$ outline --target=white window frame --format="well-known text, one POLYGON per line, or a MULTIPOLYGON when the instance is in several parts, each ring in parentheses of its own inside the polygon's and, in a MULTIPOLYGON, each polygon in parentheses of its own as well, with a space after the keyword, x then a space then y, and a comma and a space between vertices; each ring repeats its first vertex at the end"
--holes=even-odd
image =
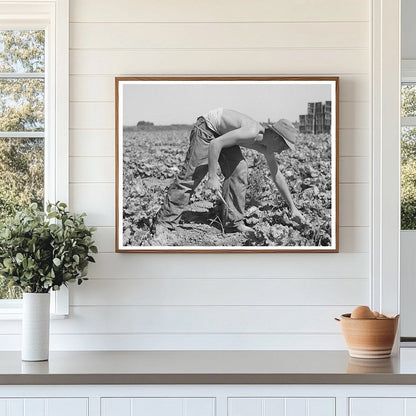
POLYGON ((372 309, 389 313, 400 313, 400 149, 400 96, 401 74, 400 38, 401 28, 401 5, 400 0, 372 0, 372 89, 371 93, 372 111, 372 204, 371 211, 372 215, 371 262, 371 298, 370 302, 372 309))
MULTIPOLYGON (((412 83, 416 84, 416 60, 402 60, 401 77, 401 83, 412 83)), ((411 117, 401 116, 401 127, 409 127, 416 128, 416 116, 411 117)), ((400 230, 402 231, 415 233, 416 230, 400 230)))
MULTIPOLYGON (((69 146, 69 0, 0 0, 0 30, 25 30, 32 29, 45 30, 47 35, 45 45, 45 201, 57 201, 68 202, 69 198, 68 150, 69 146)), ((51 313, 58 316, 63 316, 69 314, 69 297, 67 288, 62 287, 60 291, 51 291, 51 313)), ((0 319, 10 319, 21 318, 21 300, 0 300, 0 319)))
MULTIPOLYGON (((410 294, 414 292, 412 283, 410 283, 413 279, 409 272, 409 265, 413 265, 412 261, 413 255, 409 253, 414 247, 414 241, 416 230, 401 230, 401 240, 405 247, 401 251, 401 263, 403 267, 401 275, 401 281, 403 288, 401 295, 402 309, 401 326, 404 330, 402 335, 409 340, 403 341, 401 345, 407 347, 415 347, 416 343, 413 341, 414 335, 414 325, 410 323, 414 312, 413 301, 410 294)), ((402 60, 401 75, 401 79, 402 83, 416 83, 416 60, 402 60)), ((401 127, 412 127, 416 128, 416 117, 401 117, 401 127)))
MULTIPOLYGON (((411 83, 416 84, 416 60, 402 60, 401 76, 401 80, 402 84, 405 83, 411 83)), ((416 128, 416 116, 405 117, 407 116, 401 116, 401 127, 409 127, 416 128)), ((416 231, 416 230, 409 230, 412 231, 416 231)))

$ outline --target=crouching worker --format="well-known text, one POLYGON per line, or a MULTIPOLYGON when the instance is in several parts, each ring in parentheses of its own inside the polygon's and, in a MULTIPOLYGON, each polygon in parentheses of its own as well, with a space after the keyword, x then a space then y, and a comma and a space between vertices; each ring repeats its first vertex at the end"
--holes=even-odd
POLYGON ((240 147, 244 147, 256 150, 264 155, 268 164, 272 178, 277 188, 289 207, 292 220, 300 223, 304 223, 304 218, 295 205, 285 179, 279 169, 274 154, 294 147, 297 139, 297 131, 289 121, 283 119, 272 125, 264 127, 258 122, 246 115, 233 110, 218 108, 198 118, 190 134, 190 143, 184 164, 180 172, 168 189, 162 206, 156 216, 153 226, 153 232, 157 233, 161 227, 171 229, 179 222, 182 212, 188 204, 193 193, 208 172, 208 179, 206 185, 213 193, 221 193, 221 185, 217 172, 218 164, 225 178, 222 185, 222 198, 226 205, 224 223, 226 232, 249 232, 253 230, 244 224, 245 200, 247 186, 248 168, 240 147))

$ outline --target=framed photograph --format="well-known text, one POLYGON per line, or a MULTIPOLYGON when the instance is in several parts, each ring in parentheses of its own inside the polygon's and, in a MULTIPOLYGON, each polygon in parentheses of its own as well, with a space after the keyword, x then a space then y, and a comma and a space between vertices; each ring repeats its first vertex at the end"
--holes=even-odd
POLYGON ((117 77, 116 86, 116 251, 123 252, 338 252, 338 77, 117 77))

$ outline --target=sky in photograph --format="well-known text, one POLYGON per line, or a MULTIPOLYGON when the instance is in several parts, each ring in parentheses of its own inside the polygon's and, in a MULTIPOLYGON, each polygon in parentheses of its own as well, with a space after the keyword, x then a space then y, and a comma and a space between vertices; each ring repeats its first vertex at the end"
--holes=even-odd
POLYGON ((212 109, 220 107, 231 109, 241 112, 261 122, 276 121, 282 118, 286 118, 294 122, 299 120, 299 114, 307 114, 307 102, 323 102, 331 99, 331 88, 328 83, 322 84, 292 84, 244 84, 228 83, 192 84, 188 83, 176 84, 169 84, 165 82, 161 84, 146 84, 142 83, 126 84, 122 85, 123 101, 122 117, 124 126, 136 125, 138 121, 145 121, 152 122, 157 125, 182 124, 193 124, 198 116, 202 115, 212 109))

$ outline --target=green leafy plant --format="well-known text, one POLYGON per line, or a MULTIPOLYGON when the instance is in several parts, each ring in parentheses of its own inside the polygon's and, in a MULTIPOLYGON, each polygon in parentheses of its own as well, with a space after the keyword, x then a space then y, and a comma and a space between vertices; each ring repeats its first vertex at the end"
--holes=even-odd
POLYGON ((95 229, 85 225, 84 221, 85 213, 80 215, 70 213, 64 203, 58 202, 54 204, 48 203, 45 213, 39 210, 37 204, 33 204, 17 212, 13 217, 8 219, 0 230, 0 275, 7 283, 9 287, 18 286, 25 292, 34 293, 48 293, 51 289, 57 290, 63 285, 67 286, 69 282, 77 281, 80 285, 83 280, 87 280, 86 275, 89 262, 95 262, 91 254, 97 252, 92 236, 95 229))

